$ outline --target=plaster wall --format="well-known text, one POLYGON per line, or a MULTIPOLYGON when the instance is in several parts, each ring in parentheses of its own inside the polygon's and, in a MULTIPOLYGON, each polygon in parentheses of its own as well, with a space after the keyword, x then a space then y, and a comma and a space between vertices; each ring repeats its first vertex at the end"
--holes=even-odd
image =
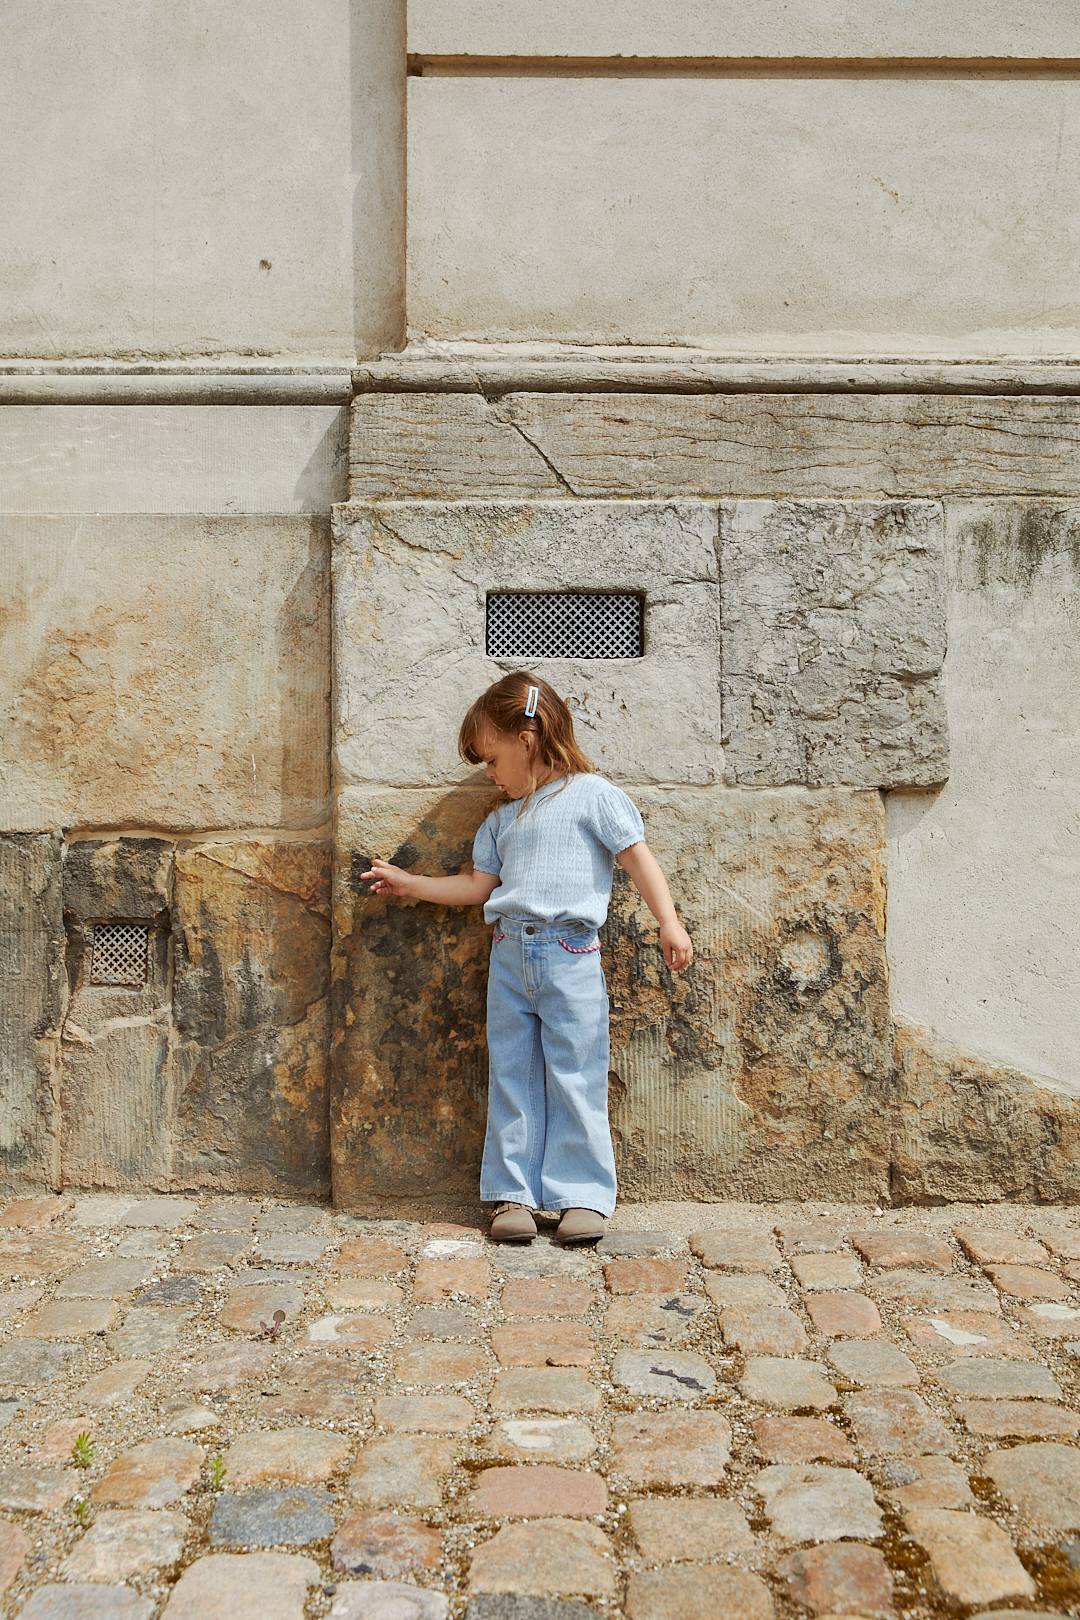
POLYGON ((409 331, 416 338, 702 345, 733 354, 1069 356, 1080 337, 1080 304, 1074 270, 1080 251, 1080 222, 1071 201, 1080 185, 1080 82, 1068 77, 863 77, 842 71, 826 76, 683 78, 425 76, 409 80, 409 331))
POLYGON ((673 4, 671 0, 594 0, 586 7, 573 0, 532 0, 528 6, 508 6, 500 0, 408 0, 408 42, 410 52, 426 57, 668 58, 759 59, 794 57, 937 58, 992 57, 1015 60, 1076 54, 1080 47, 1080 22, 1074 9, 1055 0, 1034 0, 1019 10, 1005 0, 975 0, 961 9, 944 10, 930 0, 759 0, 710 0, 710 4, 673 4))
POLYGON ((10 0, 4 5, 0 103, 17 115, 6 121, 0 191, 5 243, 0 269, 0 355, 52 359, 93 354, 131 359, 200 356, 350 357, 394 345, 400 332, 403 16, 397 0, 231 0, 193 0, 179 7, 132 0, 10 0))
POLYGON ((253 406, 99 404, 29 405, 0 408, 0 513, 324 514, 344 494, 348 427, 348 409, 336 405, 253 406))
POLYGON ((946 502, 948 656, 943 669, 951 746, 950 777, 936 793, 901 791, 888 794, 888 948, 894 1013, 975 1054, 1026 1071, 1070 1096, 1080 1096, 1080 1005, 1076 993, 1080 953, 1080 752, 1076 695, 1080 687, 1080 506, 1068 501, 946 502))

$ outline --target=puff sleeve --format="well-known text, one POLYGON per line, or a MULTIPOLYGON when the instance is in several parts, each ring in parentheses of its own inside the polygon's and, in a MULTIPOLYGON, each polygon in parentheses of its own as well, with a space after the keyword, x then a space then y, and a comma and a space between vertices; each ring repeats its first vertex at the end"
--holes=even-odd
POLYGON ((604 782, 594 804, 593 817, 595 827, 601 842, 614 856, 629 846, 645 839, 645 831, 642 817, 634 801, 620 788, 609 782, 604 782))
POLYGON ((491 812, 477 830, 473 841, 472 860, 474 870, 483 871, 493 875, 500 875, 502 863, 496 844, 494 833, 495 823, 495 812, 491 812))

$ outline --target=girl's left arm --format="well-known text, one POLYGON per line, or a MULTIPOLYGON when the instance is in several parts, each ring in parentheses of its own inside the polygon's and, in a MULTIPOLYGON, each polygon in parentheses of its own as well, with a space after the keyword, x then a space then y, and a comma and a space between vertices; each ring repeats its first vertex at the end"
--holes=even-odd
POLYGON ((615 857, 618 864, 627 872, 660 925, 660 943, 666 963, 673 970, 682 971, 693 961, 693 946, 689 935, 678 918, 664 874, 647 843, 640 841, 625 849, 615 857))

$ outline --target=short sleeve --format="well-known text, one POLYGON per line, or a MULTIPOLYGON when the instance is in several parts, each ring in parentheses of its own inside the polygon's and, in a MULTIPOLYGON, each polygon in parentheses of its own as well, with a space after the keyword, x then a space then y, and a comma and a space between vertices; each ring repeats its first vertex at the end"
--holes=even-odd
POLYGON ((501 860, 496 844, 494 834, 495 816, 493 811, 485 819, 477 831, 473 841, 472 860, 474 870, 483 871, 497 876, 501 871, 501 860))
POLYGON ((606 781, 597 796, 594 807, 594 820, 601 842, 614 856, 634 843, 646 839, 642 816, 632 799, 620 787, 606 781))

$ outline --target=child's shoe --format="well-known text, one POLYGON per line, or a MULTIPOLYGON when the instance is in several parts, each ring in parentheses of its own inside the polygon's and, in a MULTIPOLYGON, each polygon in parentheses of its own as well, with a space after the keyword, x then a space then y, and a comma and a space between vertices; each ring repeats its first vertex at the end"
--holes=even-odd
POLYGON ((504 1202, 497 1205, 492 1214, 489 1232, 492 1240, 507 1242, 530 1242, 537 1234, 537 1229, 533 1213, 529 1207, 516 1203, 504 1202))
POLYGON ((564 1208, 555 1236, 557 1241, 564 1245, 583 1244, 597 1241, 605 1235, 605 1216, 589 1208, 564 1208))

